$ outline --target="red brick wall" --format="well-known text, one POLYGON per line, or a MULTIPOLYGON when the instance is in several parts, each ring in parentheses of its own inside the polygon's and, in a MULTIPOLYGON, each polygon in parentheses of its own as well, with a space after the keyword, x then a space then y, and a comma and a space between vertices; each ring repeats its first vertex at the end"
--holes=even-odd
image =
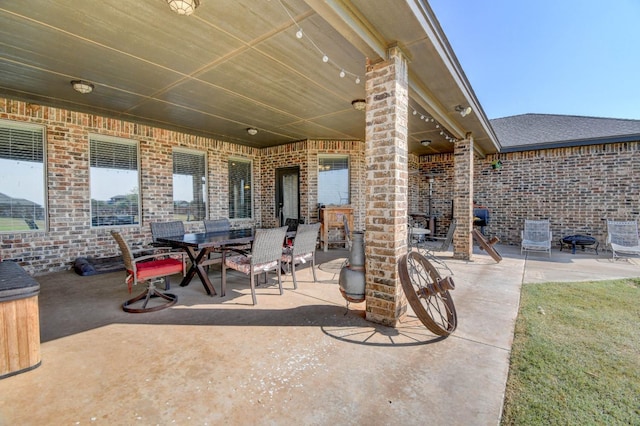
MULTIPOLYGON (((140 141, 142 212, 142 226, 126 226, 118 228, 134 246, 150 242, 149 221, 171 220, 173 214, 171 157, 173 148, 178 146, 207 152, 209 217, 228 217, 227 164, 229 157, 241 157, 253 160, 254 174, 254 218, 234 226, 271 225, 275 224, 273 173, 274 168, 301 164, 301 212, 312 222, 317 221, 317 157, 319 153, 342 153, 350 155, 352 205, 355 213, 355 229, 364 229, 365 183, 364 141, 305 141, 262 150, 113 119, 0 98, 0 118, 45 125, 47 141, 48 230, 0 234, 0 258, 19 260, 31 273, 39 274, 65 269, 78 256, 108 256, 118 254, 117 247, 109 233, 110 228, 91 228, 88 154, 89 133, 126 138, 140 141)), ((640 215, 640 141, 492 155, 474 162, 474 198, 491 208, 491 221, 485 232, 499 237, 503 242, 518 245, 524 218, 550 218, 555 241, 559 236, 579 233, 594 235, 603 245, 606 229, 603 219, 638 219, 640 215), (504 166, 499 170, 493 170, 490 163, 499 158, 504 166)), ((445 234, 450 220, 453 188, 453 154, 409 157, 409 212, 428 212, 428 175, 434 175, 432 211, 439 218, 438 233, 445 234)), ((189 222, 186 230, 202 230, 202 222, 189 222)))
POLYGON ((491 208, 491 218, 487 233, 498 236, 503 242, 519 245, 524 219, 550 219, 554 242, 564 235, 584 234, 595 236, 603 248, 606 237, 606 219, 629 220, 638 220, 640 216, 640 141, 567 148, 562 148, 494 155, 477 161, 475 179, 475 198, 491 208), (498 170, 491 169, 491 162, 499 158, 504 165, 498 170))
MULTIPOLYGON (((640 219, 640 141, 575 147, 561 148, 490 155, 483 159, 476 158, 474 166, 474 199, 490 208, 490 225, 484 230, 491 236, 498 236, 503 243, 519 245, 524 219, 550 218, 554 242, 564 235, 583 234, 595 236, 603 248, 606 236, 606 222, 602 219, 636 220, 640 219), (499 158, 504 165, 498 170, 492 169, 491 163, 499 158)), ((412 199, 410 205, 425 213, 428 208, 428 185, 426 175, 433 174, 435 179, 432 212, 437 215, 443 226, 438 226, 439 232, 445 232, 450 212, 453 160, 450 154, 419 157, 418 185, 410 191, 412 199)))
MULTIPOLYGON (((110 233, 112 227, 92 228, 90 214, 89 159, 89 134, 105 135, 140 141, 142 225, 116 227, 133 247, 151 242, 149 222, 173 220, 172 155, 174 146, 207 152, 208 184, 208 214, 209 218, 228 217, 228 161, 230 157, 245 158, 253 161, 254 218, 250 220, 233 221, 232 227, 275 226, 273 169, 300 163, 302 215, 313 221, 317 221, 317 153, 349 153, 351 165, 352 201, 363 212, 363 191, 358 190, 359 182, 363 182, 364 164, 364 149, 361 141, 306 141, 262 150, 211 139, 98 116, 31 104, 19 101, 0 98, 0 118, 42 125, 46 128, 48 217, 48 229, 31 232, 0 233, 0 259, 19 261, 30 273, 39 274, 67 269, 77 257, 100 257, 118 255, 119 251, 110 233)), ((187 231, 203 231, 202 222, 185 222, 187 231)), ((359 225, 363 224, 363 216, 359 215, 359 225)))

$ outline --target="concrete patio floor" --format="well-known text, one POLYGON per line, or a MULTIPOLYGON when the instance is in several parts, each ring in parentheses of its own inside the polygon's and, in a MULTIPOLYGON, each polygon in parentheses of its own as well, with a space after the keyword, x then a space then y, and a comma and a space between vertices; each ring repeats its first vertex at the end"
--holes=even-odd
MULTIPOLYGON (((258 288, 258 306, 252 306, 247 277, 232 273, 226 297, 208 297, 197 278, 187 287, 179 287, 175 279, 172 291, 180 298, 174 307, 153 313, 127 315, 119 306, 128 296, 122 272, 83 278, 69 271, 36 278, 41 283, 40 304, 42 366, 0 381, 0 425, 83 425, 90 424, 133 425, 298 424, 310 425, 385 424, 492 425, 499 424, 509 363, 509 357, 522 283, 576 281, 640 276, 640 266, 635 262, 609 260, 609 254, 554 252, 550 260, 544 255, 521 256, 518 247, 497 246, 504 259, 499 265, 477 248, 472 262, 443 257, 454 273, 456 288, 452 293, 458 314, 459 326, 452 336, 442 340, 428 331, 411 312, 396 329, 364 321, 364 304, 351 304, 348 312, 338 289, 338 266, 347 255, 345 250, 318 251, 318 283, 313 283, 308 267, 298 273, 299 290, 293 290, 291 275, 284 277, 285 294, 280 297, 275 286, 258 288)), ((220 288, 219 271, 210 272, 216 291, 220 288)))

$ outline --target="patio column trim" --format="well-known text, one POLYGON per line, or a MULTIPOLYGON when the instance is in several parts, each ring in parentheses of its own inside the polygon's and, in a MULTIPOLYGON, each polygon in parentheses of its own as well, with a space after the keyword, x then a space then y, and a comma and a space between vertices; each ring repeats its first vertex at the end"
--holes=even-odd
POLYGON ((472 197, 473 193, 474 155, 474 141, 471 133, 466 133, 466 139, 458 141, 454 143, 454 216, 458 222, 454 233, 453 244, 454 258, 468 260, 472 259, 472 237, 471 233, 473 225, 473 216, 472 197))
POLYGON ((366 230, 365 234, 366 276, 365 280, 366 320, 394 327, 406 310, 406 303, 399 277, 397 263, 407 250, 408 162, 407 136, 408 104, 408 60, 399 47, 393 46, 388 49, 386 61, 367 65, 366 80, 367 105, 366 116, 366 138, 365 155, 366 169, 365 222, 366 230))

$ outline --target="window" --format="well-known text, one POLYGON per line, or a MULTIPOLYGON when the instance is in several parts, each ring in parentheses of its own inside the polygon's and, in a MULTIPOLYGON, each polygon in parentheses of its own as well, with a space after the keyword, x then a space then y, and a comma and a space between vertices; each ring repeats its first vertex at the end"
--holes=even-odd
POLYGON ((200 221, 206 218, 206 172, 205 157, 204 153, 196 152, 190 152, 179 150, 174 150, 173 155, 173 191, 174 217, 176 220, 189 221, 200 221))
POLYGON ((319 166, 318 177, 318 203, 326 205, 342 205, 350 203, 349 180, 349 165, 348 156, 333 156, 319 156, 318 162, 319 166))
POLYGON ((137 142, 129 140, 99 136, 90 136, 90 182, 92 226, 134 225, 140 223, 140 210, 138 152, 137 142))
POLYGON ((45 168, 44 133, 44 127, 0 120, 0 232, 11 231, 26 231, 46 228, 45 168))
POLYGON ((252 218, 252 183, 251 162, 243 159, 230 159, 228 163, 229 179, 229 219, 235 219, 252 218))

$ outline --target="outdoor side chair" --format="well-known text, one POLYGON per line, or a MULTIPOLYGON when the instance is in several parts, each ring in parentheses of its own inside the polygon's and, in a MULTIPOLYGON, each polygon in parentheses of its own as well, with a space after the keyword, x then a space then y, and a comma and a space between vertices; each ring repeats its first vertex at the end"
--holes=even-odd
POLYGON ((169 293, 159 291, 155 285, 155 281, 162 278, 165 282, 165 289, 169 288, 170 275, 180 273, 185 274, 186 252, 157 253, 134 258, 129 246, 119 232, 112 230, 111 234, 116 241, 120 249, 127 274, 126 281, 130 294, 133 286, 140 282, 147 282, 148 286, 144 292, 122 304, 123 311, 133 313, 139 313, 157 311, 173 305, 177 302, 177 296, 169 293))
POLYGON ((226 270, 229 268, 243 273, 249 276, 253 304, 257 305, 255 276, 264 272, 266 282, 266 273, 270 271, 277 271, 279 290, 282 296, 283 290, 281 276, 281 262, 282 252, 287 230, 287 226, 268 229, 256 229, 252 249, 250 254, 243 254, 227 257, 228 249, 223 250, 222 259, 221 296, 225 296, 226 292, 226 270))
POLYGON ((315 269, 315 254, 320 225, 319 222, 314 224, 299 224, 297 230, 296 235, 293 242, 293 246, 284 248, 281 259, 283 263, 290 265, 294 284, 294 289, 297 289, 296 268, 296 264, 303 264, 309 262, 312 270, 314 282, 317 281, 315 269))
MULTIPOLYGON (((220 219, 204 220, 203 221, 205 232, 227 232, 231 230, 231 226, 230 222, 228 218, 218 218, 220 219)), ((238 251, 247 251, 251 249, 251 244, 245 244, 241 245, 229 246, 238 251)), ((212 251, 209 255, 209 259, 218 257, 221 251, 212 251)))
POLYGON ((286 218, 285 221, 284 225, 288 227, 288 231, 290 232, 292 231, 296 231, 299 225, 304 223, 304 219, 288 218, 286 218))
POLYGON ((205 232, 213 232, 230 231, 231 227, 229 219, 225 218, 218 219, 208 220, 206 218, 203 222, 205 228, 205 232))
POLYGON ((531 220, 525 219, 523 232, 521 230, 521 255, 525 252, 546 252, 551 258, 552 233, 550 229, 550 224, 549 220, 531 220))
POLYGON ((612 251, 612 259, 614 260, 621 257, 640 255, 640 238, 638 232, 637 221, 611 221, 607 220, 607 227, 608 231, 607 238, 607 243, 612 251))
POLYGON ((181 221, 171 221, 167 222, 151 222, 150 225, 152 236, 152 246, 161 246, 165 244, 157 242, 157 238, 168 237, 180 235, 184 235, 185 233, 184 223, 181 221))

